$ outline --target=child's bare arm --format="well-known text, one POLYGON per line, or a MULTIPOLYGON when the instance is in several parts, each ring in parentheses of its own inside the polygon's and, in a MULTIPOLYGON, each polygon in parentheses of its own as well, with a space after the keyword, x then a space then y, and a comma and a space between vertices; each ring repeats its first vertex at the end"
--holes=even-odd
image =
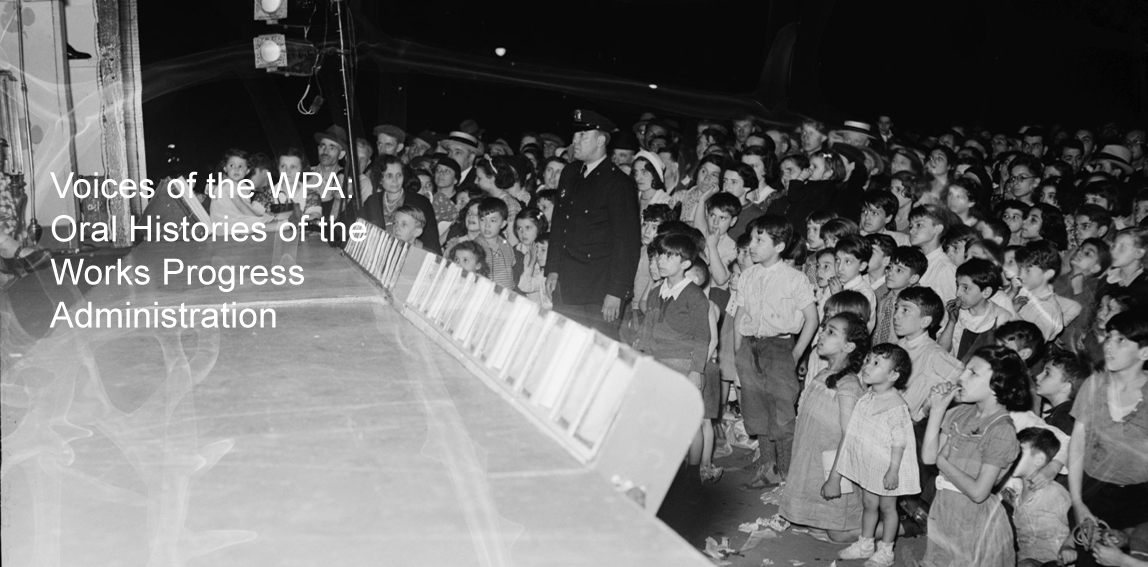
POLYGON ((884 479, 884 488, 887 490, 895 490, 899 485, 899 471, 904 453, 905 446, 900 446, 894 445, 891 449, 891 456, 889 468, 886 473, 884 479))
POLYGON ((950 463, 944 455, 938 455, 936 463, 941 474, 971 500, 975 503, 982 503, 991 493, 993 487, 997 482, 1002 470, 999 466, 983 463, 976 477, 966 474, 954 465, 950 463))
POLYGON ((815 303, 811 303, 801 310, 805 318, 801 333, 795 345, 792 355, 795 363, 799 360, 802 354, 809 345, 815 332, 819 324, 817 307, 815 303))

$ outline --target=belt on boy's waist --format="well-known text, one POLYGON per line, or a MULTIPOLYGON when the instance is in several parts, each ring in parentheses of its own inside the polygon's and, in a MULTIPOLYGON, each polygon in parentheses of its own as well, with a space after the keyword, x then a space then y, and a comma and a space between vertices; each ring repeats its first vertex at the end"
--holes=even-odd
POLYGON ((773 339, 779 339, 786 340, 795 338, 793 334, 783 334, 781 335, 777 335, 765 337, 754 336, 750 336, 744 337, 752 341, 763 341, 773 339))

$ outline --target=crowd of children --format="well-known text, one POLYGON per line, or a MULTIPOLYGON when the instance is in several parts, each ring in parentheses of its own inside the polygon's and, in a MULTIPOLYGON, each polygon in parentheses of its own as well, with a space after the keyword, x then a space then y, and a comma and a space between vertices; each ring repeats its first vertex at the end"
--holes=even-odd
MULTIPOLYGON (((852 121, 836 131, 810 119, 791 130, 770 128, 744 116, 733 123, 700 120, 696 134, 668 120, 646 119, 617 136, 612 161, 632 176, 640 199, 641 253, 622 326, 622 341, 688 377, 701 391, 706 413, 686 461, 691 478, 710 484, 723 478, 712 458, 729 451, 714 435, 721 416, 738 415, 756 448, 752 489, 782 484, 779 514, 814 537, 843 544, 840 559, 866 559, 867 567, 893 565, 895 539, 904 532, 927 533, 926 565, 1146 564, 1148 541, 1148 192, 1142 131, 1125 147, 1116 128, 1068 130, 1030 127, 1016 134, 957 128, 932 136, 900 136, 883 117, 877 129, 852 121)), ((456 132, 449 139, 476 141, 460 158, 447 142, 440 155, 382 156, 396 179, 374 178, 387 195, 398 195, 402 180, 432 179, 434 212, 450 215, 437 221, 413 201, 385 211, 387 229, 411 243, 437 225, 444 256, 549 308, 546 277, 547 233, 562 187, 559 174, 571 155, 553 134, 523 136, 517 156, 502 139, 488 145, 456 132)), ((403 189, 409 193, 428 192, 422 183, 403 189)))

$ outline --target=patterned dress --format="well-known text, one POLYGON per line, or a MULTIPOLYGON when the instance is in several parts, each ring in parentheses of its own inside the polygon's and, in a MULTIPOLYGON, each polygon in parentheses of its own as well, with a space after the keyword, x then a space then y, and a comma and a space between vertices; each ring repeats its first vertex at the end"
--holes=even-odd
POLYGON ((800 401, 793 447, 793 453, 786 484, 780 500, 780 514, 792 523, 828 530, 844 531, 861 528, 862 505, 860 492, 844 493, 840 498, 829 500, 823 499, 820 492, 826 477, 823 461, 823 453, 836 451, 842 435, 839 407, 839 397, 847 397, 856 400, 863 394, 862 386, 856 376, 848 375, 839 379, 835 389, 829 389, 824 382, 829 372, 808 380, 800 401))
POLYGON ((871 493, 883 496, 915 495, 921 491, 914 434, 908 406, 896 390, 891 389, 878 395, 871 390, 861 397, 852 415, 838 461, 837 469, 839 473, 871 493), (897 488, 890 490, 884 489, 884 478, 891 462, 891 454, 893 446, 903 446, 904 450, 898 471, 899 481, 897 488))
MULTIPOLYGON (((991 494, 982 503, 977 503, 951 485, 940 475, 937 480, 937 492, 928 517, 928 542, 923 564, 938 567, 954 565, 974 565, 980 567, 1012 567, 1016 565, 1012 527, 998 494, 991 494)), ((976 405, 964 404, 948 411, 941 429, 947 434, 950 453, 948 459, 956 468, 973 477, 979 475, 982 464, 991 464, 1007 470, 1019 455, 1019 449, 1012 420, 1004 410, 988 419, 984 425, 978 426, 976 405)))

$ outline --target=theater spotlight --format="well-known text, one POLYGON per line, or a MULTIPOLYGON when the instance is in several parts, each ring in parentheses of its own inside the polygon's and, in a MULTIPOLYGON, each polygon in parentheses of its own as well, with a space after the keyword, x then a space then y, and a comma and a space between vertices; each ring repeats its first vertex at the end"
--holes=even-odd
POLYGON ((270 72, 286 75, 308 76, 313 73, 316 53, 316 48, 309 42, 287 38, 284 34, 267 34, 254 37, 254 51, 256 68, 265 69, 270 72))
POLYGON ((263 20, 270 24, 285 25, 306 25, 316 10, 317 0, 254 0, 254 19, 263 20))

